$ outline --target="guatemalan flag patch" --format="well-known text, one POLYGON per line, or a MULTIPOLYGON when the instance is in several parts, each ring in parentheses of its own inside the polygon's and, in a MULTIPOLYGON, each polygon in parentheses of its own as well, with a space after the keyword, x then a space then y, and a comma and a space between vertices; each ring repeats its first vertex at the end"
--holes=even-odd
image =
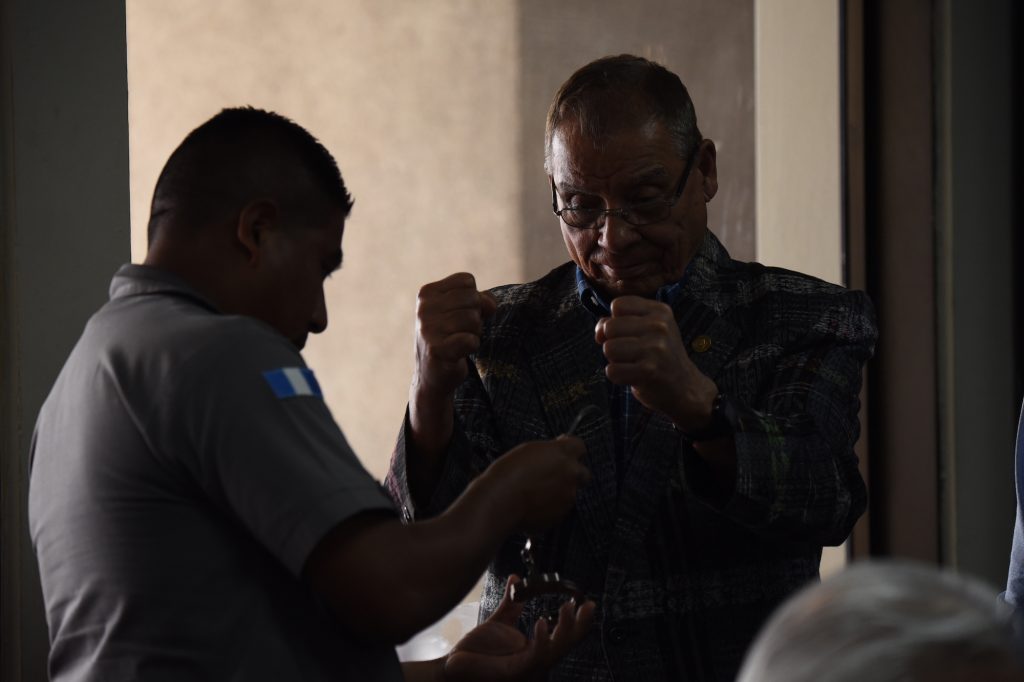
POLYGON ((276 397, 280 399, 303 396, 312 396, 322 398, 322 393, 319 385, 312 371, 308 368, 294 367, 287 367, 263 372, 263 376, 270 386, 276 397))

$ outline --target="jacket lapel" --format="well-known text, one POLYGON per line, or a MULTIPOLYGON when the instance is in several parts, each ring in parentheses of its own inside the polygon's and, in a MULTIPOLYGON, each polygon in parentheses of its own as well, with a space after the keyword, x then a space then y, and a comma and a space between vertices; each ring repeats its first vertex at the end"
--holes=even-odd
POLYGON ((581 410, 590 405, 598 407, 601 414, 585 419, 578 427, 575 434, 585 441, 587 452, 584 461, 592 476, 589 484, 581 488, 577 495, 577 518, 597 557, 605 556, 612 531, 617 490, 613 434, 609 413, 609 392, 604 370, 605 362, 599 346, 594 340, 594 318, 580 303, 572 279, 559 289, 563 297, 549 308, 552 317, 534 325, 535 335, 526 341, 526 354, 529 358, 533 381, 538 391, 550 432, 555 435, 565 433, 581 410))

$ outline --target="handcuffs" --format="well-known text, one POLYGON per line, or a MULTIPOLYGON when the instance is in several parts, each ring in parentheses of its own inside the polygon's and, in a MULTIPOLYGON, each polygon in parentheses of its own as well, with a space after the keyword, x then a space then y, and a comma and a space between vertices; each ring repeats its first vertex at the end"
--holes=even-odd
MULTIPOLYGON (((577 584, 570 580, 563 579, 558 572, 543 572, 538 569, 532 551, 532 538, 528 537, 520 554, 526 569, 526 576, 511 586, 510 595, 513 602, 523 602, 541 595, 552 594, 562 594, 570 597, 575 604, 580 604, 584 601, 585 593, 577 584)), ((573 435, 586 418, 591 415, 600 415, 600 409, 593 405, 588 405, 581 410, 574 419, 566 433, 568 435, 573 435)))
POLYGON ((542 572, 537 569, 531 550, 532 540, 528 537, 521 552, 521 556, 526 567, 526 576, 511 586, 510 596, 513 602, 522 602, 546 594, 561 594, 569 596, 576 605, 583 602, 585 594, 577 584, 569 580, 561 578, 559 572, 542 572))

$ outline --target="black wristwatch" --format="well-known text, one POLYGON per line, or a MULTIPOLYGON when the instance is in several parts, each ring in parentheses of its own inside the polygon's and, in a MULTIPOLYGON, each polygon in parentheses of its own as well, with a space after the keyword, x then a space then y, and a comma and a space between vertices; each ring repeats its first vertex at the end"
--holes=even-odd
POLYGON ((735 409, 728 397, 720 391, 713 400, 709 423, 705 428, 694 431, 682 431, 683 435, 692 442, 698 442, 717 439, 734 434, 735 430, 735 409))

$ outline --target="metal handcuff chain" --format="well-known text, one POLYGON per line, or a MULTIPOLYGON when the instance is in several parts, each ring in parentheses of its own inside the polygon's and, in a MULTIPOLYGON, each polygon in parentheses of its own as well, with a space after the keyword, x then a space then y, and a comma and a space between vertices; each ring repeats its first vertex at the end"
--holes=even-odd
MULTIPOLYGON (((558 572, 543 572, 538 569, 532 550, 534 541, 528 536, 520 555, 527 571, 525 577, 511 587, 511 597, 514 602, 522 602, 546 594, 562 594, 570 597, 575 604, 581 604, 585 597, 584 591, 575 583, 570 580, 563 579, 558 572)), ((574 435, 586 418, 593 416, 598 416, 601 412, 595 405, 588 405, 577 414, 565 435, 574 435)))

